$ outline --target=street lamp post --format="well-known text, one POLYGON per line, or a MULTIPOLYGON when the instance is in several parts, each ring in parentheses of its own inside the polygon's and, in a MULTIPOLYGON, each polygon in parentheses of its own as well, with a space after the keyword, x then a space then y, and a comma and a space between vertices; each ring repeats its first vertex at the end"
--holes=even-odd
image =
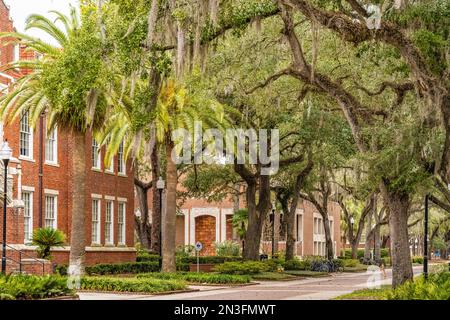
POLYGON ((2 273, 6 275, 6 245, 7 227, 6 229, 7 221, 6 215, 7 211, 7 185, 8 165, 10 160, 12 156, 12 151, 9 146, 7 141, 5 141, 0 151, 0 158, 3 162, 4 166, 4 191, 3 214, 3 230, 2 253, 2 273))
POLYGON ((428 226, 429 206, 429 196, 428 193, 425 197, 425 202, 424 223, 424 246, 423 250, 424 256, 424 264, 423 268, 424 278, 427 279, 428 277, 428 226))
MULTIPOLYGON (((348 239, 353 243, 351 243, 352 249, 353 251, 353 244, 354 246, 353 241, 354 241, 353 237, 354 227, 355 220, 353 216, 352 216, 350 220, 351 228, 351 232, 350 234, 352 235, 352 239, 348 239)), ((344 253, 344 258, 345 256, 345 251, 344 253)))
POLYGON ((275 252, 275 203, 276 205, 275 200, 272 205, 272 214, 273 218, 272 229, 272 259, 274 258, 275 252))
POLYGON ((159 247, 159 257, 160 255, 159 262, 159 268, 161 272, 162 270, 162 202, 163 204, 162 198, 162 194, 165 187, 165 182, 162 177, 159 177, 156 186, 159 192, 159 219, 159 242, 160 240, 159 247))

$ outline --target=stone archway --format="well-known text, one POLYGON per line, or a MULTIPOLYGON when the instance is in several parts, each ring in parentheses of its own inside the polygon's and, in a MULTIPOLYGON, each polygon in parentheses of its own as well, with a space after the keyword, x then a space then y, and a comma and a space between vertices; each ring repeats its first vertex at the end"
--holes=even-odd
POLYGON ((215 244, 217 240, 216 237, 216 217, 209 215, 203 215, 195 218, 195 242, 200 242, 203 244, 203 248, 199 255, 203 256, 208 256, 215 255, 215 244))

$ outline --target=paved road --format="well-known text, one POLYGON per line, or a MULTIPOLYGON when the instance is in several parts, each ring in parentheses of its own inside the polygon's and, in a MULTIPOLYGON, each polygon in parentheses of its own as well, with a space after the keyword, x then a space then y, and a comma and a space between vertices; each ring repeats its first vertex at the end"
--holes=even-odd
MULTIPOLYGON (((340 295, 352 292, 359 289, 367 288, 367 282, 371 274, 365 273, 343 273, 321 278, 311 278, 293 281, 273 282, 261 282, 257 285, 229 288, 231 287, 192 287, 201 290, 196 292, 183 293, 160 296, 141 295, 104 294, 102 293, 80 293, 80 300, 326 300, 334 298, 340 295)), ((391 270, 386 270, 387 278, 378 282, 382 285, 391 283, 391 270)), ((422 271, 422 267, 415 267, 413 272, 417 275, 422 271)))

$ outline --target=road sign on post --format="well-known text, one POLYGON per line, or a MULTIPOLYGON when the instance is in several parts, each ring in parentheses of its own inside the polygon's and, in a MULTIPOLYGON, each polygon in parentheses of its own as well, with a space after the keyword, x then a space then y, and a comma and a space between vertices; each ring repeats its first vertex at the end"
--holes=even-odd
POLYGON ((195 245, 195 247, 197 258, 197 273, 199 273, 199 253, 203 248, 203 246, 201 242, 197 242, 195 245))

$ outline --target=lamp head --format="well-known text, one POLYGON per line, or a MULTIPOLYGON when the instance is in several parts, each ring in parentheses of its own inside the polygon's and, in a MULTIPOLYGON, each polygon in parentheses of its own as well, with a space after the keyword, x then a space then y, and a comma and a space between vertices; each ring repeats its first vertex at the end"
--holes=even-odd
POLYGON ((354 217, 351 217, 350 221, 352 225, 355 223, 354 217))
POLYGON ((12 150, 9 146, 8 142, 6 140, 3 144, 1 149, 0 150, 0 160, 4 161, 9 162, 9 161, 12 157, 12 150))
POLYGON ((156 188, 159 190, 161 190, 165 188, 165 182, 161 176, 160 176, 156 184, 156 188))

